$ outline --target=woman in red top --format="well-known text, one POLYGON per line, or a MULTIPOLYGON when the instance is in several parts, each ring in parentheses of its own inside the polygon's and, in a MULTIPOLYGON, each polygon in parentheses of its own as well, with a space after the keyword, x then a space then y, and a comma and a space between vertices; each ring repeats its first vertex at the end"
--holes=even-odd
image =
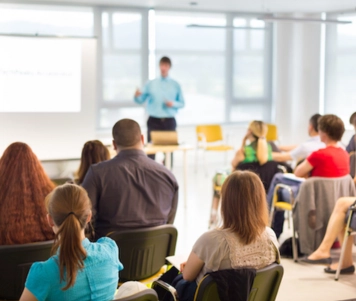
POLYGON ((333 178, 346 176, 350 173, 349 156, 347 152, 338 145, 338 143, 341 139, 345 131, 344 124, 340 118, 334 115, 328 114, 330 115, 325 115, 319 119, 319 133, 321 140, 327 147, 314 152, 301 164, 295 170, 294 174, 299 177, 305 177, 309 176, 316 177, 324 177, 333 178))

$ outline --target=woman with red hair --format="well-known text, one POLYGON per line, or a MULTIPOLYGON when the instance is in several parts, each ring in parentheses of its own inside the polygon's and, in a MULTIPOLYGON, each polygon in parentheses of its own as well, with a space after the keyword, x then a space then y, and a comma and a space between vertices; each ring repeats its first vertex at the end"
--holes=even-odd
POLYGON ((45 197, 54 189, 54 185, 46 174, 39 160, 28 145, 19 141, 10 145, 5 151, 0 159, 0 245, 5 245, 22 244, 50 240, 54 238, 52 230, 49 226, 46 218, 45 197))

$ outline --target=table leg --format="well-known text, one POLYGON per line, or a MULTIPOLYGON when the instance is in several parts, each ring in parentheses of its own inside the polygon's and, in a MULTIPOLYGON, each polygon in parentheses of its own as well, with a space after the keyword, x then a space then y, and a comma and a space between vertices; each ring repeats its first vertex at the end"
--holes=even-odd
POLYGON ((183 176, 184 188, 184 206, 186 209, 187 205, 187 180, 188 174, 187 157, 187 152, 185 149, 183 152, 183 168, 184 172, 183 176))
POLYGON ((171 166, 171 154, 173 153, 169 152, 166 152, 165 155, 165 166, 168 167, 166 168, 170 170, 172 169, 171 166))

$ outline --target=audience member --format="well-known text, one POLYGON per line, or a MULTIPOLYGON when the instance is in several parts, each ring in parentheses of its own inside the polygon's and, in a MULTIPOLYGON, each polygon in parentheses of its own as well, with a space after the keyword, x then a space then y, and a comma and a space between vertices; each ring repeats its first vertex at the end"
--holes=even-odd
POLYGON ((82 150, 80 166, 76 174, 75 183, 79 185, 83 182, 85 176, 88 170, 91 165, 105 161, 110 159, 110 155, 109 151, 105 145, 99 140, 93 140, 85 143, 82 150))
POLYGON ((53 239, 53 233, 46 220, 45 196, 54 189, 54 185, 46 174, 39 160, 28 145, 19 141, 10 145, 4 152, 0 160, 0 245, 24 244, 28 243, 44 241, 53 239))
POLYGON ((267 126, 264 122, 260 121, 252 121, 249 126, 246 134, 243 139, 241 148, 237 152, 234 158, 231 163, 233 170, 235 170, 239 163, 245 163, 258 162, 262 165, 268 161, 272 161, 272 148, 271 144, 266 142, 266 135, 268 130, 267 126), (251 142, 247 146, 247 141, 251 142))
POLYGON ((182 272, 174 281, 180 300, 193 300, 197 285, 207 272, 230 269, 247 268, 260 269, 275 262, 279 262, 278 242, 274 233, 271 229, 267 228, 268 220, 268 213, 265 190, 261 181, 255 173, 247 171, 235 171, 225 181, 222 188, 222 199, 221 210, 223 221, 222 227, 207 232, 200 237, 195 244, 189 257, 187 262, 182 264, 181 268, 182 272))
POLYGON ((55 234, 55 242, 53 248, 53 256, 45 262, 34 263, 31 268, 26 281, 25 288, 20 301, 69 300, 99 300, 108 301, 113 299, 118 281, 118 273, 123 267, 118 258, 118 249, 116 243, 109 238, 102 238, 96 243, 92 243, 85 237, 84 230, 91 217, 91 203, 85 190, 77 185, 67 184, 56 188, 46 199, 48 214, 47 219, 55 234))
POLYGON ((129 119, 122 119, 113 126, 113 145, 118 155, 111 160, 92 165, 89 169, 82 185, 87 191, 93 205, 94 223, 97 237, 101 237, 112 231, 144 227, 156 226, 168 223, 173 223, 176 213, 178 198, 178 184, 172 173, 163 166, 148 158, 143 150, 143 137, 138 123, 129 119))
POLYGON ((280 151, 281 150, 285 152, 273 152, 272 154, 273 160, 279 162, 283 162, 293 160, 297 163, 306 158, 313 152, 322 148, 325 148, 325 144, 320 139, 318 131, 318 121, 322 116, 319 114, 315 114, 309 119, 308 132, 310 138, 306 141, 298 146, 294 145, 290 146, 279 146, 280 151))
MULTIPOLYGON (((355 152, 356 150, 356 135, 354 134, 350 140, 349 144, 347 145, 346 150, 348 153, 355 152)), ((354 126, 355 132, 356 130, 356 112, 355 112, 351 115, 350 120, 350 124, 354 126)))
MULTIPOLYGON (((340 147, 338 143, 341 139, 345 130, 343 122, 340 118, 334 115, 325 115, 319 119, 318 124, 321 141, 325 143, 326 147, 318 150, 314 152, 296 168, 294 174, 298 177, 319 177, 334 178, 346 176, 350 171, 349 160, 349 156, 345 150, 340 147)), ((269 205, 271 207, 274 190, 277 184, 282 183, 291 186, 296 197, 301 182, 292 180, 286 177, 282 174, 276 174, 273 180, 268 193, 268 199, 269 205)), ((273 228, 276 233, 277 237, 279 237, 283 230, 284 216, 284 211, 277 211, 274 218, 273 228)), ((280 189, 282 193, 279 196, 284 202, 290 202, 289 195, 284 189, 280 189)))
MULTIPOLYGON (((345 229, 345 220, 349 207, 355 203, 355 197, 345 197, 338 200, 330 217, 326 233, 322 242, 316 251, 302 261, 307 263, 314 264, 321 264, 330 265, 329 267, 325 268, 325 272, 328 273, 335 274, 338 267, 338 263, 331 264, 332 260, 330 256, 330 251, 337 237, 341 243, 343 242, 345 229)), ((353 238, 354 237, 350 236, 347 242, 344 259, 342 263, 341 270, 341 274, 350 274, 354 273, 355 269, 353 262, 352 252, 353 242, 353 238)))

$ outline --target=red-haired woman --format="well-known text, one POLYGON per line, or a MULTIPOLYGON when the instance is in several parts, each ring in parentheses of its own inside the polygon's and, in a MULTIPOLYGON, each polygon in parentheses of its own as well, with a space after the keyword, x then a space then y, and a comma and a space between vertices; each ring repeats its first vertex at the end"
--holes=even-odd
POLYGON ((0 245, 5 245, 22 244, 50 240, 54 238, 53 233, 47 222, 46 218, 45 197, 54 189, 54 185, 46 174, 41 164, 36 156, 28 145, 24 143, 17 142, 10 145, 3 154, 0 160, 0 245))

